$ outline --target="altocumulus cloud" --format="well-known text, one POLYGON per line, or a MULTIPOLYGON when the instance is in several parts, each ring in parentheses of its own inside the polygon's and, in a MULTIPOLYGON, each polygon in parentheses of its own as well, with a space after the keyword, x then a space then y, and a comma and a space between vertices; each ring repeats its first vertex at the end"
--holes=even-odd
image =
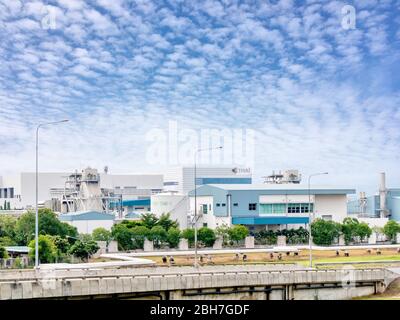
POLYGON ((178 126, 195 130, 248 128, 256 130, 255 175, 259 177, 273 169, 298 168, 305 174, 321 170, 331 172, 325 183, 355 186, 368 191, 375 190, 378 171, 385 170, 389 175, 389 183, 395 184, 400 180, 399 159, 400 136, 399 53, 399 5, 397 1, 384 0, 354 1, 236 1, 232 0, 182 1, 176 0, 156 1, 141 0, 133 1, 114 0, 80 1, 76 0, 38 1, 0 0, 0 163, 2 174, 34 169, 34 127, 38 122, 70 118, 69 124, 43 130, 41 138, 41 167, 46 170, 69 170, 88 165, 100 167, 107 164, 115 171, 158 170, 146 163, 146 133, 155 128, 168 128, 168 121, 177 121, 178 126), (354 6, 357 20, 355 30, 342 27, 342 7, 349 4, 354 6))

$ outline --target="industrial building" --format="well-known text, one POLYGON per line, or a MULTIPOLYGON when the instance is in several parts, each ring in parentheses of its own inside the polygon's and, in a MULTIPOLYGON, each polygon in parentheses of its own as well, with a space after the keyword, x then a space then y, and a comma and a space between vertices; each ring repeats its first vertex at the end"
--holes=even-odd
MULTIPOLYGON (((198 218, 198 226, 207 226, 211 228, 215 228, 221 225, 245 225, 254 231, 264 229, 270 230, 304 227, 308 224, 310 210, 314 218, 321 218, 341 222, 347 215, 347 195, 356 193, 354 189, 346 188, 313 187, 309 189, 305 186, 298 184, 273 184, 249 185, 245 184, 229 185, 213 184, 215 185, 204 185, 197 188, 196 193, 196 207, 198 218)), ((194 191, 189 192, 190 200, 190 215, 194 215, 195 200, 194 191)))
POLYGON ((184 229, 188 227, 189 209, 189 197, 186 195, 180 194, 173 192, 165 192, 157 194, 151 196, 151 212, 159 217, 163 214, 169 213, 172 220, 177 220, 181 229, 184 229))
POLYGON ((94 229, 101 227, 107 230, 111 230, 114 223, 115 217, 113 214, 108 214, 103 212, 91 211, 85 211, 81 212, 72 212, 60 215, 59 220, 65 222, 77 228, 78 232, 82 234, 91 234, 94 229))
MULTIPOLYGON (((106 168, 103 173, 98 173, 96 169, 87 168, 78 172, 48 173, 39 172, 39 187, 38 192, 39 204, 43 207, 48 207, 58 212, 93 211, 109 211, 111 201, 140 200, 145 199, 149 200, 151 195, 162 191, 163 187, 163 176, 159 174, 110 174, 106 168)), ((0 205, 6 202, 7 209, 29 209, 34 208, 36 203, 35 196, 35 173, 21 173, 17 175, 11 176, 0 177, 0 205)))
POLYGON ((400 222, 400 188, 386 188, 386 180, 385 173, 380 173, 380 183, 379 192, 374 195, 366 196, 365 192, 360 192, 359 199, 348 201, 348 211, 349 215, 365 219, 373 219, 376 221, 381 218, 383 222, 389 219, 400 222))
MULTIPOLYGON (((162 193, 151 195, 151 212, 158 216, 164 213, 170 213, 172 219, 177 220, 182 229, 186 228, 190 226, 189 203, 188 193, 195 188, 195 170, 193 166, 191 167, 170 167, 164 174, 164 190, 162 193)), ((250 168, 227 167, 219 167, 201 166, 196 168, 196 185, 221 184, 252 184, 252 174, 250 168)))
MULTIPOLYGON (((196 185, 215 184, 252 184, 252 174, 250 168, 224 167, 217 167, 201 166, 196 169, 197 182, 196 180, 196 185)), ((172 167, 164 172, 164 191, 173 191, 179 194, 187 195, 195 187, 194 178, 194 166, 190 167, 172 167)))

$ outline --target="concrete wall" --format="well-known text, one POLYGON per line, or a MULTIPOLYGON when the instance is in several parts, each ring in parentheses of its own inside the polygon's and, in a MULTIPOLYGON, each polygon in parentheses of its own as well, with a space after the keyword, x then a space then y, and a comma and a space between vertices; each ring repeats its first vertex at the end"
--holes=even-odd
POLYGON ((79 233, 87 234, 91 234, 92 233, 94 229, 101 227, 106 229, 110 231, 114 223, 114 221, 110 220, 77 220, 75 221, 64 221, 67 223, 77 228, 79 233))
POLYGON ((251 294, 247 293, 233 292, 226 295, 218 293, 218 290, 228 292, 236 289, 240 291, 255 290, 253 298, 261 299, 265 298, 265 293, 261 292, 267 288, 272 289, 269 299, 346 299, 356 296, 382 291, 389 280, 393 280, 393 274, 382 269, 360 270, 352 270, 351 284, 348 288, 343 281, 348 279, 348 274, 342 270, 306 271, 301 270, 291 271, 256 271, 260 266, 255 267, 253 271, 235 271, 224 265, 225 272, 208 270, 179 272, 179 268, 164 268, 165 272, 159 272, 160 268, 151 269, 103 270, 88 270, 84 273, 79 270, 63 271, 57 272, 49 270, 40 271, 31 271, 24 274, 15 270, 13 275, 4 273, 0 282, 0 299, 21 299, 63 297, 82 297, 115 294, 124 294, 143 293, 149 296, 163 293, 166 299, 165 292, 170 291, 169 299, 235 299, 250 298, 251 294), (332 288, 322 287, 323 284, 332 288))
POLYGON ((189 200, 187 196, 176 194, 159 194, 151 196, 151 212, 159 217, 164 213, 170 213, 172 220, 177 220, 181 229, 187 228, 188 215, 189 211, 189 200))
POLYGON ((347 195, 315 195, 315 218, 320 218, 324 215, 332 215, 332 220, 338 222, 342 222, 345 217, 346 219, 347 213, 347 195))

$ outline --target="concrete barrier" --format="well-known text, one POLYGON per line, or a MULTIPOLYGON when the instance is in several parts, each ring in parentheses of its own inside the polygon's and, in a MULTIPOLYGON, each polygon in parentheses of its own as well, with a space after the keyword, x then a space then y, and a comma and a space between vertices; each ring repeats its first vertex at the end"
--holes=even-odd
MULTIPOLYGON (((361 291, 343 294, 341 284, 347 273, 342 270, 292 270, 288 269, 279 271, 269 270, 267 266, 249 265, 245 266, 229 266, 201 267, 197 269, 192 267, 144 268, 140 270, 105 270, 89 273, 83 270, 79 275, 76 270, 58 274, 55 279, 45 279, 47 283, 42 278, 5 280, 0 277, 0 299, 22 299, 68 297, 75 297, 130 293, 145 293, 171 291, 179 291, 176 296, 185 295, 185 290, 208 290, 220 288, 228 289, 242 287, 245 292, 249 286, 264 288, 268 286, 273 286, 280 290, 284 286, 293 286, 288 290, 288 295, 300 298, 310 297, 310 295, 297 293, 298 290, 308 290, 313 292, 323 284, 329 288, 320 291, 320 297, 326 297, 328 289, 337 290, 336 294, 342 298, 351 295, 360 295, 361 291)), ((351 269, 353 282, 368 286, 370 291, 378 282, 382 288, 399 275, 384 269, 351 269)), ((289 298, 286 294, 281 297, 289 298)), ((201 291, 194 291, 201 295, 201 291)), ((275 299, 280 297, 276 294, 275 299)))

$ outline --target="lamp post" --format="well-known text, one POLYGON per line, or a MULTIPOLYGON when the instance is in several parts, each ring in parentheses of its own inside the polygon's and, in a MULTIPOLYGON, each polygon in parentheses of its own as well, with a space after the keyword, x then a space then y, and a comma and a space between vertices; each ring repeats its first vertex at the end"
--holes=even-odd
POLYGON ((62 120, 60 121, 44 123, 39 124, 36 129, 36 169, 35 178, 36 198, 35 196, 36 204, 35 225, 35 268, 37 269, 39 266, 39 257, 38 238, 38 227, 39 223, 38 212, 38 162, 39 156, 38 158, 39 144, 39 129, 45 126, 50 125, 55 125, 61 123, 67 122, 70 120, 62 120))
MULTIPOLYGON (((312 244, 311 225, 312 220, 311 207, 311 197, 310 186, 311 178, 315 176, 323 175, 327 175, 328 173, 329 172, 325 172, 321 173, 316 173, 309 175, 308 180, 308 195, 309 201, 308 206, 309 220, 308 224, 309 238, 309 267, 312 268, 312 244)), ((315 203, 315 194, 314 196, 314 205, 315 203)), ((316 206, 313 206, 313 210, 314 212, 314 207, 316 206)))
POLYGON ((219 147, 200 149, 196 150, 195 154, 194 165, 194 236, 195 252, 195 256, 194 267, 196 268, 198 267, 197 252, 198 243, 197 238, 197 189, 197 157, 198 153, 202 152, 203 151, 208 151, 212 150, 221 149, 224 147, 220 146, 219 147))

